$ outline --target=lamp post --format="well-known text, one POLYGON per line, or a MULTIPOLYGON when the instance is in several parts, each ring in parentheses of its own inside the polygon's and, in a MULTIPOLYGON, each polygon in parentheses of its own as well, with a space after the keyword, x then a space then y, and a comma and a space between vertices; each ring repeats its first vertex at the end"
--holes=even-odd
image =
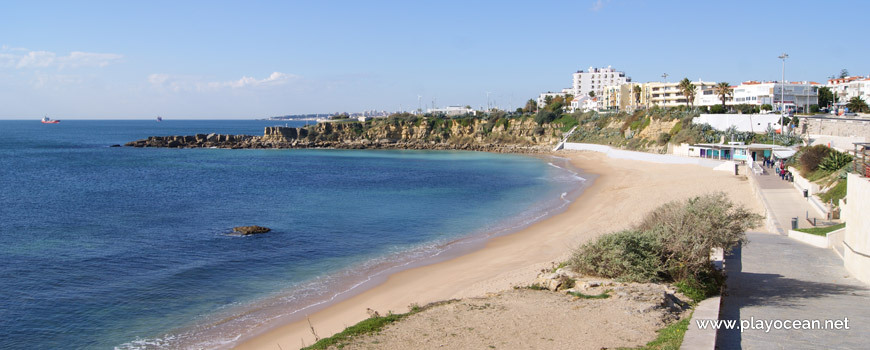
POLYGON ((780 103, 781 111, 780 109, 781 114, 780 123, 781 135, 785 136, 784 135, 785 130, 783 125, 784 113, 785 112, 784 107, 784 87, 785 89, 784 80, 784 66, 785 60, 789 57, 787 53, 783 53, 782 55, 778 56, 782 61, 782 68, 781 89, 781 99, 780 103))
POLYGON ((662 87, 662 107, 665 107, 666 101, 666 95, 664 91, 666 90, 667 86, 667 80, 668 74, 664 72, 662 76, 664 80, 665 81, 662 87))

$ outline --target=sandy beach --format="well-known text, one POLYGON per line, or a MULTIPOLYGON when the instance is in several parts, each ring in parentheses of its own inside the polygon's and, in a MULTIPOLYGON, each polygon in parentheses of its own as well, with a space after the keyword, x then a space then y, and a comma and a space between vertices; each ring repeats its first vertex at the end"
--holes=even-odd
MULTIPOLYGON (((587 173, 598 175, 594 183, 565 211, 534 224, 518 232, 492 239, 484 248, 447 261, 403 271, 390 276, 384 283, 308 316, 318 336, 327 337, 368 317, 367 309, 376 310, 382 314, 389 312, 406 312, 411 304, 423 305, 431 302, 450 299, 475 297, 505 290, 517 285, 528 285, 541 269, 548 268, 555 262, 566 260, 580 244, 605 233, 626 228, 638 222, 645 213, 666 202, 723 190, 735 203, 742 205, 759 214, 763 213, 761 205, 753 195, 746 177, 693 165, 661 164, 619 159, 611 159, 600 153, 561 151, 555 155, 569 158, 573 165, 587 173)), ((234 348, 242 350, 264 350, 293 349, 312 344, 315 340, 308 322, 302 321, 276 327, 243 340, 234 348)))

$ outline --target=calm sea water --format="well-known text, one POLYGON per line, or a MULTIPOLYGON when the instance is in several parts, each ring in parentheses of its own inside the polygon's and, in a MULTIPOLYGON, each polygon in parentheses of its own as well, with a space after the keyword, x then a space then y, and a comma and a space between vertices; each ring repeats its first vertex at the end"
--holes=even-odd
POLYGON ((107 147, 150 136, 203 133, 262 134, 263 128, 277 123, 264 121, 151 121, 67 121, 47 126, 35 121, 0 121, 0 318, 0 349, 140 349, 213 348, 228 344, 255 324, 278 319, 306 306, 332 299, 382 273, 437 255, 475 237, 508 232, 565 206, 565 193, 575 193, 583 181, 556 159, 469 152, 302 150, 140 149, 107 147), (233 226, 257 224, 273 228, 272 233, 241 238, 227 234, 233 226))

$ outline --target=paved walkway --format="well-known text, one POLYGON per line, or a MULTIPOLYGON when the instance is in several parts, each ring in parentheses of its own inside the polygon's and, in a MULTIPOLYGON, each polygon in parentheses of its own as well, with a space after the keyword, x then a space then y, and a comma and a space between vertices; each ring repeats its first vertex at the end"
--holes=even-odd
POLYGON ((717 349, 866 349, 870 347, 870 287, 849 276, 841 260, 832 250, 813 247, 780 235, 748 232, 749 244, 732 252, 727 261, 728 284, 720 312, 720 320, 820 320, 823 325, 826 320, 848 320, 849 330, 769 330, 718 330, 717 349))
POLYGON ((782 230, 779 234, 787 234, 789 229, 791 229, 791 218, 798 217, 798 228, 810 228, 814 226, 806 219, 808 214, 810 220, 816 218, 817 225, 821 226, 831 224, 826 221, 824 217, 820 216, 812 206, 793 185, 793 183, 783 180, 777 175, 771 174, 776 171, 771 168, 764 168, 765 174, 756 176, 756 180, 778 226, 782 230))

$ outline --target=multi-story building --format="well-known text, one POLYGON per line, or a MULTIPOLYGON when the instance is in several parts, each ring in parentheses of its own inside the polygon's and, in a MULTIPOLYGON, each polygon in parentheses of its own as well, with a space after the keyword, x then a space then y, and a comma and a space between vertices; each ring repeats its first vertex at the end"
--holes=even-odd
POLYGON ((853 97, 860 97, 866 102, 870 103, 870 77, 852 76, 854 77, 850 77, 828 80, 828 81, 826 86, 830 88, 837 98, 835 102, 846 103, 853 97))
POLYGON ((784 84, 777 82, 769 82, 747 81, 733 88, 733 98, 726 104, 733 105, 743 104, 758 105, 770 104, 774 110, 781 111, 783 107, 787 110, 793 110, 802 111, 807 110, 809 106, 818 104, 818 93, 819 83, 806 81, 802 82, 787 82, 784 84))
POLYGON ((621 85, 606 86, 601 97, 601 104, 600 108, 611 110, 619 110, 617 111, 632 110, 641 107, 645 107, 648 97, 644 90, 645 84, 629 82, 621 85), (639 91, 635 91, 635 87, 639 87, 639 91))
MULTIPOLYGON (((679 87, 680 82, 649 82, 644 85, 644 93, 646 100, 648 106, 671 107, 686 105, 687 99, 682 93, 679 87)), ((706 106, 720 104, 721 102, 716 94, 714 89, 717 83, 699 80, 691 83, 695 86, 695 97, 692 104, 695 106, 706 106)))
POLYGON ((606 86, 617 86, 631 82, 631 78, 626 76, 624 72, 619 72, 609 66, 606 68, 597 68, 589 67, 587 71, 578 71, 573 74, 573 83, 572 88, 574 96, 588 96, 590 91, 595 93, 595 96, 602 96, 606 86))

